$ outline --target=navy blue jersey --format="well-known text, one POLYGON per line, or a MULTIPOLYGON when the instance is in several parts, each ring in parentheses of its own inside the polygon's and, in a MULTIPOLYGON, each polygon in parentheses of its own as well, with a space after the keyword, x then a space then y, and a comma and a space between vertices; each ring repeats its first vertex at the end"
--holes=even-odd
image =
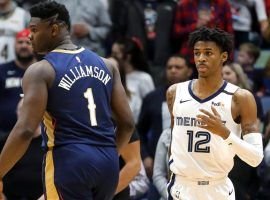
POLYGON ((43 135, 45 146, 49 149, 63 145, 72 144, 86 144, 104 146, 110 146, 115 147, 115 141, 114 126, 112 120, 112 114, 110 106, 113 81, 111 73, 108 69, 103 61, 99 56, 92 52, 83 48, 75 50, 69 50, 57 49, 49 53, 45 58, 52 66, 56 73, 53 85, 48 91, 48 101, 45 115, 43 121, 43 135))
POLYGON ((2 65, 0 65, 0 130, 6 132, 10 132, 11 128, 12 129, 16 122, 17 118, 16 111, 17 105, 20 99, 20 95, 22 92, 21 82, 24 74, 25 70, 22 69, 18 67, 14 61, 10 62, 2 65))

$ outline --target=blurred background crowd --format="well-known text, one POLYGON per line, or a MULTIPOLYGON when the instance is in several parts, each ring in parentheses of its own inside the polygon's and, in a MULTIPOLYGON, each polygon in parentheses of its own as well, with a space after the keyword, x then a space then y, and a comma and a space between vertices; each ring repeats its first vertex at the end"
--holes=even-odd
MULTIPOLYGON (((166 199, 166 186, 168 178, 168 149, 170 141, 170 117, 166 102, 166 90, 172 84, 196 78, 197 74, 193 59, 193 51, 187 46, 188 34, 201 26, 218 27, 234 35, 235 45, 234 53, 230 56, 230 60, 223 68, 223 76, 225 80, 253 92, 257 105, 258 111, 257 116, 258 126, 263 134, 265 150, 265 158, 259 167, 253 169, 236 157, 234 167, 229 175, 235 187, 237 200, 265 200, 270 199, 270 44, 270 0, 55 0, 64 4, 70 12, 72 41, 77 45, 86 47, 109 59, 119 67, 123 84, 125 88, 137 127, 128 145, 120 158, 120 182, 114 199, 132 199, 151 200, 166 199)), ((16 121, 19 112, 21 88, 21 81, 26 68, 41 58, 33 53, 29 39, 30 32, 27 28, 30 17, 28 12, 29 8, 40 0, 0 0, 0 150, 16 121)), ((39 128, 28 152, 4 178, 4 194, 8 200, 18 200, 37 199, 42 195, 41 170, 43 152, 40 146, 42 141, 39 128)))

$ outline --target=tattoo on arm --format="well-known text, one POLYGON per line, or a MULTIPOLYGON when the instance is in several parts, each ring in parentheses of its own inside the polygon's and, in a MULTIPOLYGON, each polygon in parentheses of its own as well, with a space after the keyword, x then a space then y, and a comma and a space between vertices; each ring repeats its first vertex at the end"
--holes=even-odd
POLYGON ((251 122, 249 123, 243 124, 242 127, 242 133, 243 135, 254 132, 257 132, 257 126, 256 122, 251 122))
POLYGON ((177 85, 172 85, 167 91, 166 95, 167 103, 169 110, 171 118, 171 127, 172 129, 174 125, 173 110, 173 106, 175 98, 176 86, 177 85))
POLYGON ((172 112, 173 105, 174 99, 174 94, 173 96, 172 92, 169 92, 168 96, 167 97, 167 101, 170 112, 172 112))

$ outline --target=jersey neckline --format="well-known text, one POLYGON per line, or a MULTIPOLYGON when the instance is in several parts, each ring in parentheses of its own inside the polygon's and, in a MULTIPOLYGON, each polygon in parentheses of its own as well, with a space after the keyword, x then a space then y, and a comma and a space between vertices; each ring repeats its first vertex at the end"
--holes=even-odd
POLYGON ((72 50, 64 49, 55 49, 51 52, 63 53, 72 54, 76 54, 81 52, 86 49, 84 47, 80 47, 77 49, 72 50))
POLYGON ((192 84, 194 81, 194 79, 190 81, 188 87, 189 92, 192 97, 197 101, 200 103, 204 103, 214 98, 222 92, 223 92, 225 88, 227 85, 227 81, 224 80, 224 82, 222 86, 214 93, 207 97, 203 99, 201 99, 194 94, 192 90, 192 84))

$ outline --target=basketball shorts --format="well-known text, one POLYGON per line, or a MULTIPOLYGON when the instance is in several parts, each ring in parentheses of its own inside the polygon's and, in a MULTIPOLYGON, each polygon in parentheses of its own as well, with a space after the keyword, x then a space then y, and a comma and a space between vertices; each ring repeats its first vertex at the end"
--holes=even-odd
POLYGON ((94 146, 83 144, 68 144, 48 151, 44 157, 43 168, 43 177, 44 195, 47 200, 108 200, 112 199, 118 183, 119 175, 119 160, 117 150, 113 147, 106 147, 94 146))
POLYGON ((228 177, 217 180, 189 180, 174 174, 172 174, 171 178, 167 186, 167 188, 168 200, 235 200, 235 194, 234 187, 231 181, 228 177))

